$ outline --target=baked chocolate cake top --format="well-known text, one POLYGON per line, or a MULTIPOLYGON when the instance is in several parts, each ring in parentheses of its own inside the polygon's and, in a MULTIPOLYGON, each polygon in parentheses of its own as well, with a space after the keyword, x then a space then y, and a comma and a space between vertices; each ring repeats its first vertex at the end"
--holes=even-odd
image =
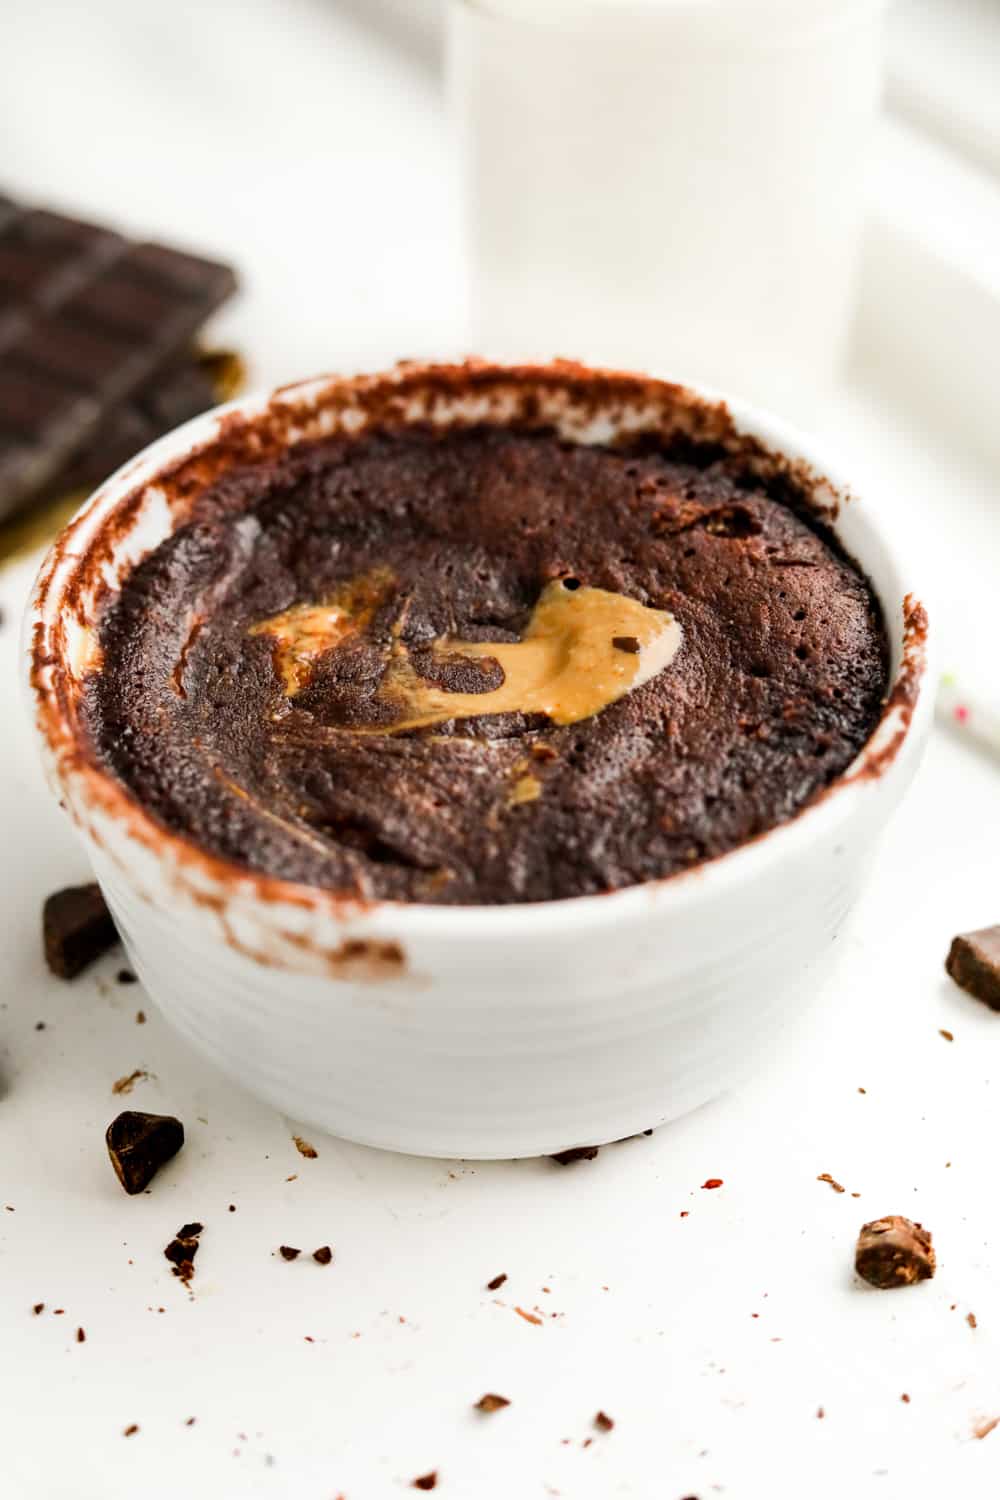
POLYGON ((365 897, 441 903, 514 903, 600 892, 667 875, 729 850, 794 815, 845 769, 875 728, 887 685, 887 647, 872 588, 788 486, 770 494, 734 458, 688 443, 661 448, 647 438, 631 449, 578 446, 548 433, 484 428, 330 439, 225 476, 200 499, 190 522, 140 563, 102 618, 103 669, 88 682, 87 721, 98 754, 166 828, 248 868, 365 897))

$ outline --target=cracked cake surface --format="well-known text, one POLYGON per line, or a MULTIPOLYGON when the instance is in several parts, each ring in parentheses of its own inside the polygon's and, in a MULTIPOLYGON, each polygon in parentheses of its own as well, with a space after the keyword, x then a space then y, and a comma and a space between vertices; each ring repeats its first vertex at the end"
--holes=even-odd
POLYGON ((548 432, 485 428, 330 439, 225 475, 198 500, 191 522, 148 555, 107 603, 100 628, 104 665, 88 681, 86 715, 96 753, 169 830, 251 869, 368 898, 459 904, 527 902, 590 894, 667 876, 730 850, 795 815, 845 770, 877 725, 889 666, 883 625, 870 584, 787 485, 771 493, 733 458, 693 443, 601 448, 565 442, 548 432))

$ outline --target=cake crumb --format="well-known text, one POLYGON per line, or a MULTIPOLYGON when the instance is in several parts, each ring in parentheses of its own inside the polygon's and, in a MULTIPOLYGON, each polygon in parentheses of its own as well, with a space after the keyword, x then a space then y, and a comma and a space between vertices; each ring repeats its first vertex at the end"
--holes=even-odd
POLYGON ((504 1408, 511 1404, 509 1399, 494 1393, 486 1393, 474 1405, 477 1410, 486 1413, 492 1413, 504 1408))
POLYGON ((147 1070, 138 1067, 130 1074, 119 1078, 113 1083, 111 1092, 115 1095, 123 1095, 131 1093, 136 1082, 148 1079, 152 1076, 147 1070))
POLYGON ((842 1194, 845 1192, 845 1188, 828 1173, 825 1172, 818 1175, 817 1181, 823 1182, 829 1184, 835 1193, 842 1194))
POLYGON ((524 1320, 532 1324, 541 1326, 542 1322, 542 1318, 531 1313, 525 1310, 519 1306, 515 1306, 515 1312, 524 1320))

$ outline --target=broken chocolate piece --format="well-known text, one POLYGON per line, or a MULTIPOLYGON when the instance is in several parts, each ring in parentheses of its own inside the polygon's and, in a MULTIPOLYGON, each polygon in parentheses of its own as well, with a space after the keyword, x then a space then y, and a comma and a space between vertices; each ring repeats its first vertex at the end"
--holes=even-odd
POLYGON ((899 1215, 890 1215, 865 1224, 859 1234, 855 1256, 855 1267, 859 1276, 871 1285, 881 1289, 888 1289, 912 1284, 933 1276, 936 1268, 936 1257, 932 1245, 932 1235, 919 1224, 899 1215))
POLYGON ((952 942, 945 966, 949 975, 959 986, 994 1010, 1000 1010, 1000 924, 955 936, 952 942))
POLYGON ((432 1471, 415 1479, 412 1482, 412 1486, 421 1490, 432 1490, 436 1487, 438 1475, 436 1471, 432 1471))
POLYGON ((282 1244, 279 1248, 279 1252, 283 1259, 287 1261, 293 1261, 300 1255, 301 1251, 297 1248, 282 1244))
POLYGON ((636 636, 626 635, 612 637, 612 646, 620 651, 631 654, 639 654, 641 649, 639 640, 636 636))
POLYGON ((333 1258, 333 1254, 332 1249, 328 1246, 322 1246, 315 1250, 312 1258, 321 1265, 326 1265, 330 1264, 333 1258))
POLYGON ((486 1413, 492 1413, 510 1405, 509 1399, 495 1393, 486 1393, 473 1405, 480 1411, 486 1413))
POLYGON ((63 979, 71 980, 118 942, 118 933, 98 885, 91 883, 85 885, 63 888, 46 898, 43 910, 43 936, 45 960, 51 972, 63 979))
POLYGON ((580 1146, 552 1154, 550 1159, 564 1166, 582 1160, 593 1160, 598 1155, 600 1147, 596 1146, 580 1146))
POLYGON ((180 1120, 174 1117, 126 1110, 117 1116, 106 1129, 106 1140, 109 1157, 125 1192, 133 1196, 143 1191, 163 1165, 176 1155, 184 1143, 184 1127, 180 1120))
POLYGON ((199 1237, 203 1230, 203 1225, 197 1222, 191 1222, 182 1226, 175 1237, 164 1249, 164 1255, 172 1263, 174 1275, 186 1285, 192 1280, 194 1273, 193 1262, 199 1248, 199 1237))

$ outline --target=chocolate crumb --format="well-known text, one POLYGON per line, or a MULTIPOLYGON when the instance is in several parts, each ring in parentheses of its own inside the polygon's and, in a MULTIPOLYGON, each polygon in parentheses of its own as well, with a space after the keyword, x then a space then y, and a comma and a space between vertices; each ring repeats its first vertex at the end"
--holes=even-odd
POLYGON ((493 1291, 497 1290, 508 1280, 507 1273, 499 1273, 486 1284, 487 1289, 493 1291))
POLYGON ((45 1305, 42 1301, 33 1305, 32 1313, 36 1316, 40 1315, 44 1310, 45 1305))
POLYGON ((936 1268, 936 1257, 932 1245, 932 1235, 919 1224, 899 1215, 890 1215, 865 1224, 859 1233, 855 1255, 855 1267, 859 1276, 873 1286, 884 1290, 909 1285, 933 1276, 936 1268))
POLYGON ((192 1416, 185 1420, 184 1426, 190 1427, 194 1425, 196 1421, 196 1417, 192 1416))
POLYGON ((597 1157, 600 1148, 596 1146, 580 1146, 556 1153, 552 1153, 550 1159, 564 1166, 582 1160, 592 1160, 597 1157))
POLYGON ((304 1157, 308 1159, 317 1159, 318 1153, 314 1147, 300 1136, 294 1134, 292 1138, 299 1153, 304 1157))
POLYGON ((858 1086, 857 1093, 864 1095, 868 1092, 864 1087, 858 1086))
POLYGON ((135 1023, 141 1025, 146 1023, 146 1013, 141 1009, 136 1012, 135 1023))
POLYGON ((823 1406, 819 1406, 817 1409, 816 1414, 817 1419, 825 1419, 825 1410, 823 1406))
POLYGON ((717 1178, 709 1178, 702 1184, 702 1188, 707 1190, 716 1189, 724 1185, 723 1179, 717 1178))
POLYGON ((35 1023, 35 1031, 42 1031, 46 1029, 46 1023, 43 1021, 39 1021, 35 1023))
POLYGON ((845 1188, 828 1173, 822 1173, 817 1177, 817 1181, 828 1183, 836 1193, 841 1194, 845 1193, 845 1188))
POLYGON ((947 1041, 952 1042, 954 1041, 954 1036, 952 1032, 943 1028, 939 1028, 939 1035, 947 1041))
POLYGON ((81 1344, 86 1342, 86 1334, 84 1329, 82 1326, 77 1328, 76 1337, 76 1341, 81 1344))
POLYGON ((315 1261, 324 1266, 330 1264, 333 1258, 333 1254, 332 1249, 328 1246, 322 1246, 315 1250, 312 1257, 315 1261))
POLYGON ((430 1471, 430 1472, 416 1478, 412 1481, 412 1487, 427 1491, 432 1490, 436 1487, 437 1483, 438 1475, 437 1471, 430 1471))
POLYGON ((125 985, 129 985, 137 983, 137 976, 129 969, 124 968, 117 971, 116 979, 119 984, 125 985))
POLYGON ((232 1213, 236 1211, 236 1205, 231 1203, 228 1207, 228 1211, 232 1213))
POLYGON ((904 1404, 909 1404, 911 1399, 908 1393, 903 1392, 900 1398, 904 1404))
POLYGON ((60 889, 49 896, 44 903, 42 922, 45 961, 53 974, 67 980, 73 979, 118 942, 118 932, 97 883, 88 884, 60 889))
POLYGON ((297 1248, 285 1245, 279 1247, 279 1252, 283 1259, 287 1261, 294 1261, 302 1252, 297 1248))
POLYGON ((188 1287, 194 1275, 193 1262, 199 1248, 199 1237, 203 1230, 203 1224, 192 1222, 182 1226, 175 1237, 164 1249, 164 1255, 172 1263, 174 1275, 180 1279, 188 1287))
POLYGON ((131 1074, 118 1078, 112 1085, 112 1093, 119 1096, 131 1093, 136 1082, 150 1078, 152 1076, 146 1069, 136 1068, 131 1074))
POLYGON ((139 1194, 149 1185, 159 1169, 179 1151, 184 1143, 184 1126, 176 1117, 128 1111, 117 1116, 107 1128, 105 1140, 111 1162, 124 1190, 131 1195, 139 1194))
POLYGON ((614 1420, 607 1415, 602 1409, 596 1413, 594 1420, 594 1424, 597 1429, 603 1432, 610 1432, 614 1427, 614 1420))
POLYGON ((127 1437, 130 1437, 139 1431, 139 1426, 135 1423, 127 1425, 122 1434, 127 1437))
POLYGON ((480 1411, 486 1413, 492 1413, 511 1405, 509 1399, 495 1393, 486 1393, 473 1405, 480 1411))
POLYGON ((637 637, 633 636, 616 636, 612 638, 612 646, 620 651, 631 654, 640 654, 640 643, 637 637))
POLYGON ((64 1315, 66 1309, 62 1308, 57 1308, 53 1310, 53 1315, 64 1315))
POLYGON ((970 1328, 975 1329, 977 1328, 977 1320, 975 1314, 970 1311, 967 1315, 966 1320, 970 1328))
POLYGON ((1000 926, 992 926, 956 936, 953 940, 945 964, 946 970, 955 983, 994 1010, 1000 1010, 1000 926))

